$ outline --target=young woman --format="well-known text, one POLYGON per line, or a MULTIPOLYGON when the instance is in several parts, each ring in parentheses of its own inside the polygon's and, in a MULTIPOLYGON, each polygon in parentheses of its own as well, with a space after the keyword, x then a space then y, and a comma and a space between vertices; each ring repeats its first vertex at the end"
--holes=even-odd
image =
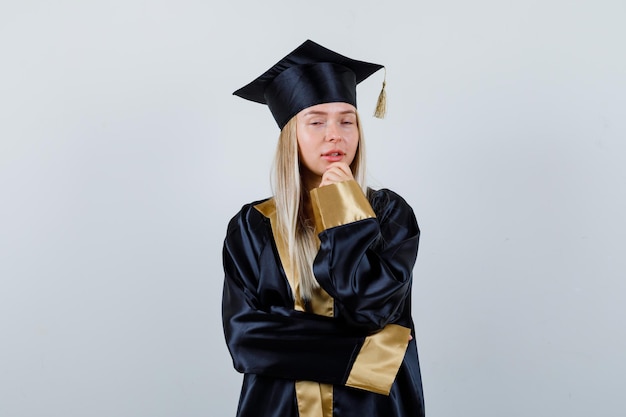
POLYGON ((412 210, 400 196, 386 189, 373 191, 364 187, 364 143, 356 106, 356 85, 383 66, 350 59, 307 40, 260 77, 236 92, 237 96, 268 105, 281 131, 275 159, 273 198, 245 205, 229 224, 223 252, 225 279, 223 298, 223 322, 226 341, 236 369, 245 374, 237 415, 260 417, 399 417, 424 415, 422 387, 411 310, 412 272, 418 250, 419 230, 412 210))

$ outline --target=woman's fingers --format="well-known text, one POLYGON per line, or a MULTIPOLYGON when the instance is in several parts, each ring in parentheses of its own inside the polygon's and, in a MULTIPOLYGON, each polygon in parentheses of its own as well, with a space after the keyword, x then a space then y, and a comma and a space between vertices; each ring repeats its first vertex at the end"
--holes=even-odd
POLYGON ((337 162, 329 165, 325 173, 323 174, 321 184, 320 182, 320 187, 323 186, 328 185, 339 182, 346 181, 353 179, 353 176, 350 167, 346 164, 341 162, 337 162))

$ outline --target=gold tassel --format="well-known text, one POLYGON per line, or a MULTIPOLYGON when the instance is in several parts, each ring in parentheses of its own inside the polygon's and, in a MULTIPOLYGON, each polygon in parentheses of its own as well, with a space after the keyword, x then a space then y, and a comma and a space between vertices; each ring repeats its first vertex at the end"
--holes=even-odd
POLYGON ((385 91, 386 83, 386 67, 385 69, 385 73, 381 91, 380 91, 376 107, 374 114, 374 117, 381 119, 385 118, 386 112, 386 89, 385 91))

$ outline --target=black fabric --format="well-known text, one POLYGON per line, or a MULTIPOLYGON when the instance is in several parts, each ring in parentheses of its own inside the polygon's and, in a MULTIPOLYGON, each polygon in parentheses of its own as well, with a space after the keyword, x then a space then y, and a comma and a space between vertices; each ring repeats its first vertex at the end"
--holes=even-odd
POLYGON ((287 122, 300 111, 306 108, 317 104, 333 102, 345 102, 356 106, 356 85, 384 66, 351 59, 326 48, 308 39, 293 51, 252 82, 236 91, 233 94, 255 102, 268 105, 278 125, 282 129, 287 122))
POLYGON ((356 83, 355 74, 347 68, 337 64, 329 63, 321 63, 292 67, 279 74, 267 87, 265 94, 267 104, 281 129, 294 116, 300 111, 317 104, 335 102, 343 102, 351 104, 356 107, 356 83))
POLYGON ((418 247, 419 230, 411 209, 403 199, 389 190, 381 190, 370 194, 370 201, 377 215, 377 219, 368 219, 328 229, 320 234, 321 247, 314 264, 314 269, 321 286, 335 299, 335 318, 330 318, 294 310, 293 298, 276 249, 269 220, 254 208, 255 203, 244 206, 229 224, 223 252, 225 276, 222 311, 226 341, 236 369, 245 374, 238 412, 238 417, 298 417, 294 386, 296 379, 334 384, 333 417, 412 417, 424 415, 422 386, 411 311, 411 294, 412 271, 418 247), (345 387, 346 380, 365 337, 389 323, 394 323, 410 328, 413 335, 389 396, 345 387))

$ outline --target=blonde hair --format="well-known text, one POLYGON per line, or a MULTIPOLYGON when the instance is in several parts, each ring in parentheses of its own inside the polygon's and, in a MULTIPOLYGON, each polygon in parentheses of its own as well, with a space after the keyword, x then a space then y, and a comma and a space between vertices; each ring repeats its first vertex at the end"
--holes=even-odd
MULTIPOLYGON (((305 217, 304 204, 308 199, 308 191, 304 187, 300 173, 300 162, 297 135, 296 115, 281 130, 276 151, 273 170, 273 188, 278 232, 284 237, 287 244, 293 272, 298 277, 299 287, 298 294, 293 294, 295 300, 298 296, 306 304, 319 285, 313 274, 313 262, 318 250, 318 241, 315 235, 313 220, 305 217)), ((365 178, 365 148, 360 120, 357 112, 357 125, 359 136, 359 142, 355 156, 350 166, 355 180, 366 193, 365 178)))

